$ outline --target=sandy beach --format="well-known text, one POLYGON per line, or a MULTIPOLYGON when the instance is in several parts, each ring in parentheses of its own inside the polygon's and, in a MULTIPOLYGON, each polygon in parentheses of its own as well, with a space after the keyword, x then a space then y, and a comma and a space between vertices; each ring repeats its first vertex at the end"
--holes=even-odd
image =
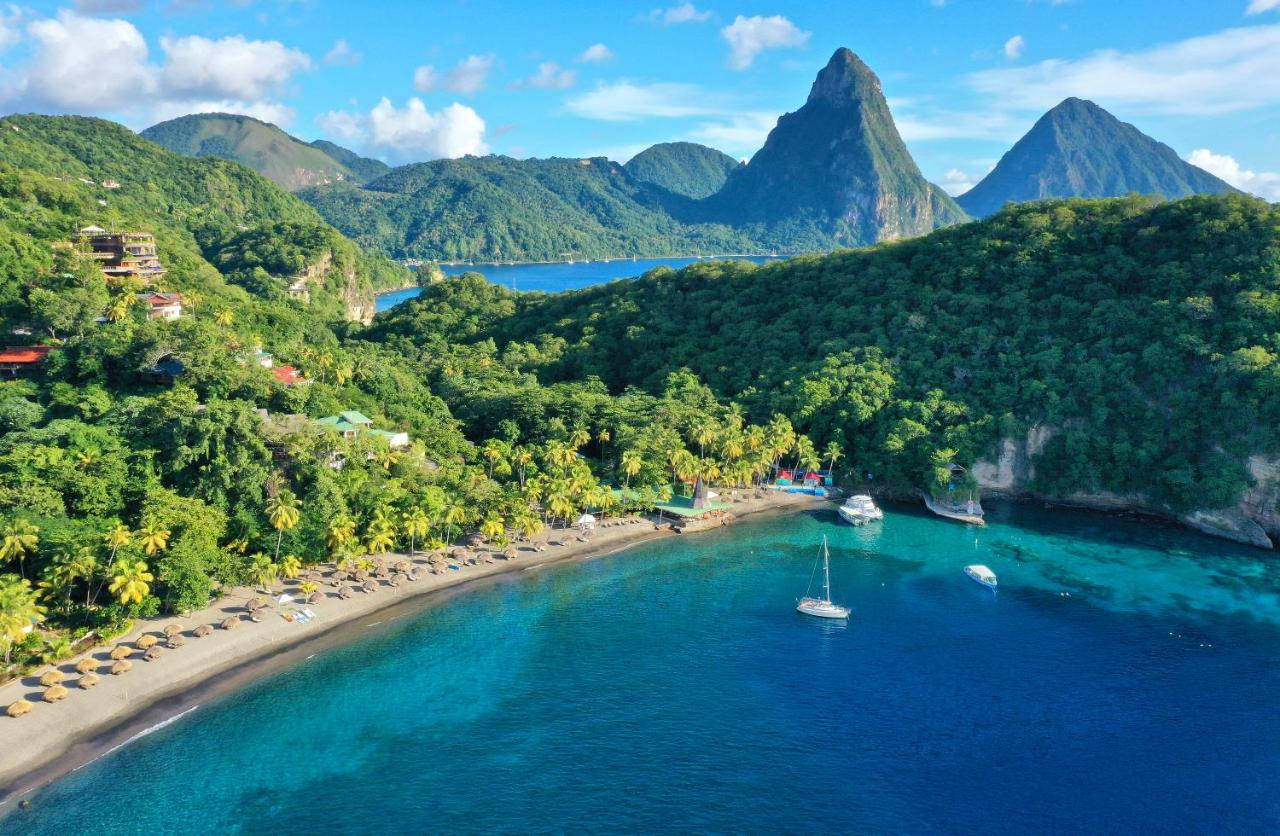
MULTIPOLYGON (((380 623, 375 614, 411 601, 421 606, 438 597, 430 594, 476 580, 566 560, 596 557, 661 537, 682 536, 646 517, 628 517, 599 528, 581 542, 576 530, 553 529, 518 545, 518 557, 506 561, 496 551, 492 560, 432 574, 427 554, 413 555, 417 578, 391 586, 387 579, 378 580, 376 590, 341 599, 329 578, 336 566, 319 564, 321 602, 308 606, 297 601, 283 605, 272 599, 254 622, 245 605, 253 597, 267 598, 252 588, 234 588, 206 608, 183 616, 138 621, 130 632, 54 666, 46 666, 0 687, 0 707, 24 698, 35 704, 27 716, 0 719, 0 813, 23 795, 115 747, 146 726, 173 715, 188 707, 197 691, 211 697, 263 674, 270 664, 290 664, 305 657, 290 651, 307 650, 345 625, 354 628, 380 623), (129 656, 133 668, 120 675, 110 674, 112 648, 122 645, 133 647, 145 634, 160 638, 158 658, 146 662, 140 649, 129 656), (54 668, 63 673, 70 693, 61 702, 45 703, 40 678, 54 668), (80 690, 77 665, 87 657, 97 662, 100 679, 92 689, 80 690), (182 627, 180 648, 165 648, 163 628, 175 624, 182 627), (315 614, 310 621, 285 620, 305 607, 315 614), (209 624, 213 632, 201 637, 192 631, 209 624), (233 630, 219 627, 228 618, 239 619, 233 630)), ((732 505, 732 519, 772 510, 797 510, 824 505, 827 501, 809 495, 768 492, 759 498, 746 494, 732 505)), ((277 588, 298 597, 299 579, 281 583, 277 588)), ((383 556, 388 566, 409 556, 393 553, 383 556)))

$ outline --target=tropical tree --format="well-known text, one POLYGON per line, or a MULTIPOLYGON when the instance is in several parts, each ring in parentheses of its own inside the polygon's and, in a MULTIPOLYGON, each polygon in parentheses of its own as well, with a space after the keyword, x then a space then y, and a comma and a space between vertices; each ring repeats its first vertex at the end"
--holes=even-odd
MULTIPOLYGON (((99 579, 101 568, 93 549, 86 547, 81 547, 76 549, 73 555, 67 564, 67 571, 71 582, 82 581, 85 585, 85 606, 92 606, 101 588, 101 582, 95 583, 99 579)), ((114 563, 114 551, 110 562, 114 563)))
POLYGON ((516 468, 522 489, 525 484, 528 466, 534 461, 534 455, 532 450, 525 446, 521 445, 514 448, 511 457, 512 463, 516 468))
POLYGON ((138 530, 139 543, 148 556, 152 556, 167 547, 171 531, 162 527, 158 524, 150 523, 138 530))
POLYGON ((269 592, 269 588, 278 581, 278 567, 269 556, 260 552, 255 554, 250 558, 249 571, 250 576, 262 592, 269 592))
POLYGON ((277 540, 274 556, 277 561, 284 531, 291 529, 299 523, 301 503, 291 491, 281 490, 268 499, 266 509, 268 520, 277 531, 277 540))
POLYGON ((221 327, 228 328, 233 325, 235 320, 234 314, 230 309, 224 308, 215 313, 214 322, 221 327))
POLYGON ((376 554, 386 553, 394 545, 395 535, 395 524, 388 509, 384 506, 379 506, 374 512, 366 531, 366 540, 365 547, 368 552, 376 554))
POLYGON ((39 528, 23 518, 17 518, 10 523, 4 531, 3 538, 0 542, 0 560, 6 563, 15 559, 19 562, 20 576, 25 578, 25 558, 37 548, 39 541, 39 528))
POLYGON ((505 536, 506 530, 506 526, 504 521, 500 515, 494 513, 487 516, 483 521, 480 527, 480 532, 490 539, 496 540, 505 536))
POLYGON ((525 507, 518 511, 514 519, 514 523, 521 536, 527 539, 535 536, 542 531, 544 526, 540 517, 531 508, 525 507))
POLYGON ((499 442, 492 440, 482 449, 482 454, 487 463, 487 476, 492 480, 494 465, 502 459, 504 452, 499 442))
POLYGON ((140 603, 146 598, 150 591, 150 585, 154 580, 154 576, 149 570, 145 561, 139 560, 133 561, 122 559, 114 564, 111 570, 112 580, 108 590, 118 598, 121 604, 140 603))
POLYGON ((46 611, 44 607, 38 605, 35 592, 31 589, 30 581, 11 574, 0 575, 0 642, 4 647, 4 658, 6 667, 9 663, 13 644, 22 641, 30 629, 44 617, 46 611))
POLYGON ((840 446, 836 441, 832 440, 826 446, 823 454, 828 463, 828 471, 834 471, 835 462, 844 456, 843 452, 840 446))
POLYGON ((585 445, 591 440, 591 436, 588 430, 584 427, 580 425, 570 432, 568 439, 568 443, 575 451, 585 445))
POLYGON ((455 503, 450 503, 445 508, 443 512, 442 519, 446 527, 446 542, 453 542, 452 530, 454 526, 464 523, 467 517, 467 513, 465 509, 462 505, 455 503))
POLYGON ((620 459, 620 464, 625 477, 624 483, 624 487, 629 487, 629 480, 640 472, 643 466, 643 458, 640 452, 634 449, 628 449, 623 452, 620 459))
POLYGON ((304 596, 309 596, 320 588, 314 580, 304 580, 299 585, 299 591, 304 596))
POLYGON ((431 519, 421 507, 416 507, 403 515, 402 524, 403 530, 410 538, 410 556, 416 552, 416 542, 419 537, 424 537, 430 532, 431 519))
POLYGON ((344 552, 355 538, 356 523, 348 516, 344 514, 338 516, 331 520, 326 531, 326 541, 331 553, 336 556, 344 552))
POLYGON ((124 321, 129 318, 131 312, 136 299, 134 293, 120 293, 114 297, 108 306, 106 312, 106 316, 107 320, 113 323, 119 323, 124 321))
POLYGON ((284 557, 280 564, 280 571, 286 579, 294 579, 300 574, 302 566, 302 561, 296 555, 290 554, 284 557))

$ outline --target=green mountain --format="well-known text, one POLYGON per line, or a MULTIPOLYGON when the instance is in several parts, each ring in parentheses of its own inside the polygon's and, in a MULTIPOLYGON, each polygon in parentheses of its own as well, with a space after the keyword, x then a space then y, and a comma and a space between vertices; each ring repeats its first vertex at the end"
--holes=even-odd
POLYGON ((623 167, 636 180, 658 186, 676 194, 695 199, 708 197, 722 188, 730 172, 738 166, 738 161, 716 149, 690 142, 671 142, 654 145, 631 158, 623 167))
POLYGON ((352 180, 362 182, 387 170, 386 164, 360 157, 354 153, 328 142, 307 144, 291 136, 276 126, 248 116, 216 113, 186 115, 155 125, 141 132, 141 136, 180 154, 203 157, 215 157, 239 162, 257 171, 289 191, 323 183, 352 180))
MULTIPOLYGON (((690 373, 720 398, 737 401, 750 422, 781 412, 820 449, 835 441, 855 479, 874 473, 873 485, 908 493, 947 485, 953 460, 1014 492, 1079 500, 1096 494, 1265 545, 1265 530, 1279 540, 1280 414, 1280 297, 1275 286, 1275 262, 1280 249, 1280 207, 1237 195, 1191 197, 1172 203, 1143 197, 1016 204, 982 222, 965 224, 897 244, 759 266, 741 262, 703 262, 678 272, 660 268, 639 279, 545 297, 445 284, 375 322, 376 339, 455 342, 550 384, 599 378, 610 392, 664 391, 676 375, 690 373)), ((492 386, 479 395, 489 427, 521 414, 527 401, 492 386)))
POLYGON ((841 47, 819 73, 803 108, 782 116, 764 144, 747 165, 732 171, 723 189, 705 202, 712 217, 745 229, 756 238, 776 247, 794 250, 829 244, 855 246, 918 235, 967 219, 964 213, 944 191, 925 180, 897 131, 877 77, 852 51, 841 47))
POLYGON ((623 167, 604 158, 520 160, 491 156, 432 161, 400 167, 361 188, 342 182, 303 190, 299 194, 348 236, 397 257, 442 260, 532 260, 739 252, 756 249, 749 238, 720 224, 683 224, 665 208, 672 200, 691 202, 633 178, 623 167))
POLYGON ((1112 197, 1135 193, 1177 198, 1192 194, 1227 194, 1237 190, 1211 174, 1181 159, 1172 148, 1146 135, 1090 101, 1069 97, 1042 116, 1027 134, 1012 147, 986 177, 956 201, 973 216, 988 216, 1007 203, 1066 197, 1112 197))

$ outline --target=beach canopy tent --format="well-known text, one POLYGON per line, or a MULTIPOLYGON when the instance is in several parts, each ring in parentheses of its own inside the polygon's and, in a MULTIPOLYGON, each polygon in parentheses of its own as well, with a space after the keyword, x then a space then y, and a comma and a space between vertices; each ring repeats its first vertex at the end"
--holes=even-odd
POLYGON ((584 513, 579 517, 575 523, 576 527, 586 530, 589 529, 594 529, 596 525, 596 518, 591 514, 584 513))

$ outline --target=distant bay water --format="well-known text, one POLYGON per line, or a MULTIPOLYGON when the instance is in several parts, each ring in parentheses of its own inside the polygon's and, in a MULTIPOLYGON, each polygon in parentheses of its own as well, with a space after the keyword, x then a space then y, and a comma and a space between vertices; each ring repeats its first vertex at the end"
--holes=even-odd
MULTIPOLYGON (((541 263, 496 265, 476 264, 441 265, 446 275, 457 275, 467 272, 479 272, 492 282, 514 290, 553 292, 577 289, 618 279, 638 276, 657 267, 666 266, 676 269, 704 260, 717 259, 680 258, 624 259, 605 261, 582 261, 570 263, 541 263)), ((377 298, 376 310, 380 312, 419 295, 419 287, 380 294, 377 298)), ((761 263, 779 259, 760 256, 723 257, 761 263)))
POLYGON ((741 523, 723 531, 645 544, 620 554, 510 575, 370 630, 358 642, 336 647, 205 705, 32 795, 30 807, 0 819, 0 831, 26 834, 115 833, 547 832, 1280 833, 1280 713, 1280 565, 1268 554, 1158 524, 994 503, 984 530, 935 519, 913 506, 888 506, 884 522, 856 528, 841 524, 831 510, 741 523), (833 597, 854 609, 848 623, 818 621, 795 613, 823 534, 831 540, 833 597), (1000 575, 996 595, 962 574, 969 563, 986 563, 1000 575))

